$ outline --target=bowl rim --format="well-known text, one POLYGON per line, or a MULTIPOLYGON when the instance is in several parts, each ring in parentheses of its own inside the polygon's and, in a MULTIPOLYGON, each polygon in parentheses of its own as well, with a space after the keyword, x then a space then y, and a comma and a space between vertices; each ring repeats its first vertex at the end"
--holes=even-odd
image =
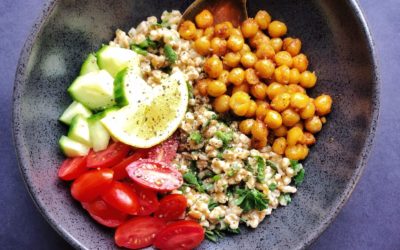
MULTIPOLYGON (((58 3, 62 0, 48 0, 43 5, 41 14, 36 19, 21 51, 16 70, 15 77, 13 95, 12 122, 13 131, 12 129, 14 147, 16 152, 19 169, 26 188, 36 207, 44 218, 58 234, 62 236, 71 246, 77 249, 87 249, 65 229, 52 219, 44 204, 38 199, 37 195, 32 191, 33 185, 29 179, 24 173, 25 169, 29 169, 30 164, 28 160, 29 154, 24 148, 24 138, 19 128, 16 124, 21 124, 21 116, 19 107, 21 106, 22 99, 20 98, 23 84, 26 80, 27 68, 27 62, 31 54, 34 43, 53 13, 58 3)), ((332 213, 322 220, 318 227, 306 238, 303 241, 298 249, 305 249, 320 237, 337 216, 350 197, 363 173, 367 163, 373 144, 379 118, 380 100, 380 90, 381 82, 379 70, 379 63, 378 56, 369 26, 365 16, 359 4, 358 0, 349 0, 347 2, 352 14, 355 18, 363 36, 366 40, 374 71, 372 72, 374 78, 372 83, 374 92, 372 98, 372 117, 367 136, 361 151, 360 160, 355 171, 343 193, 335 203, 332 213)))

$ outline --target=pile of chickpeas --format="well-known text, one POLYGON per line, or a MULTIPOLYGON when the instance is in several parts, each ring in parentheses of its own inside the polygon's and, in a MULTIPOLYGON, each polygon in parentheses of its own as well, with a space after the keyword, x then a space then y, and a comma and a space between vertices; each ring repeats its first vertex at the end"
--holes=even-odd
POLYGON ((326 121, 325 116, 331 112, 332 99, 329 95, 323 94, 315 98, 308 96, 305 90, 315 86, 317 79, 315 73, 308 70, 308 60, 306 55, 301 52, 302 43, 300 39, 291 37, 282 38, 287 34, 287 26, 281 21, 271 20, 271 16, 265 11, 259 11, 254 18, 249 18, 242 23, 240 27, 235 27, 229 22, 225 22, 214 25, 214 19, 212 14, 209 10, 204 10, 195 17, 195 24, 191 21, 184 21, 179 28, 180 36, 185 39, 194 41, 193 45, 196 51, 206 58, 204 70, 208 77, 197 81, 195 88, 196 94, 213 97, 213 109, 219 113, 232 112, 239 117, 243 117, 239 125, 240 132, 251 136, 254 148, 261 148, 270 143, 274 152, 294 160, 301 160, 307 157, 310 146, 316 142, 314 135, 319 132, 326 121))

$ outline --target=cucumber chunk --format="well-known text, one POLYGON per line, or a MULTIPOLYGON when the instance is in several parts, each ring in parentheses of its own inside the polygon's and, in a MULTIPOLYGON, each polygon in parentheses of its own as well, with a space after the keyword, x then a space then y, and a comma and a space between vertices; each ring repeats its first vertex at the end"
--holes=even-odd
POLYGON ((113 90, 114 90, 113 84, 114 78, 105 70, 101 70, 97 72, 91 72, 82 76, 79 76, 71 85, 68 89, 69 93, 73 99, 81 103, 87 107, 92 110, 101 110, 115 105, 113 90))
POLYGON ((92 112, 87 108, 79 102, 73 101, 63 113, 59 119, 59 120, 67 125, 70 125, 72 120, 76 115, 80 115, 85 118, 87 118, 91 116, 92 114, 92 112))
POLYGON ((106 111, 92 116, 88 119, 89 127, 90 139, 92 144, 93 150, 96 152, 106 149, 108 146, 110 138, 110 135, 108 131, 102 124, 100 121, 104 116, 107 112, 106 111))
POLYGON ((72 157, 85 156, 89 153, 90 147, 71 139, 66 136, 62 136, 59 141, 60 148, 67 157, 72 157))
POLYGON ((79 142, 88 146, 91 146, 91 140, 89 130, 89 125, 87 119, 79 115, 78 115, 73 118, 71 125, 68 132, 68 136, 69 138, 79 142))
POLYGON ((117 47, 106 46, 104 46, 96 53, 98 66, 102 69, 107 70, 114 78, 117 74, 117 73, 129 66, 131 66, 135 69, 138 74, 140 74, 140 58, 138 54, 131 50, 117 47))
POLYGON ((91 72, 95 72, 100 70, 100 69, 97 64, 97 59, 94 53, 90 53, 83 63, 80 71, 80 75, 84 75, 91 72))

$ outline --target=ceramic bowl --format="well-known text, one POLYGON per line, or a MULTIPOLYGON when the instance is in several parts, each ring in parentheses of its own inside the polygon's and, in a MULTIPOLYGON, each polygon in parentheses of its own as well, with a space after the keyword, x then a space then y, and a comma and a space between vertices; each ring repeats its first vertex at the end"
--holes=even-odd
MULTIPOLYGON (((334 101, 333 109, 323 130, 317 137, 318 143, 311 148, 310 155, 304 163, 306 171, 305 181, 299 188, 290 205, 278 209, 265 219, 256 230, 243 229, 240 235, 226 237, 216 244, 205 241, 198 249, 299 249, 307 246, 320 235, 331 222, 349 197, 362 173, 372 143, 378 115, 379 100, 377 63, 372 40, 366 22, 358 5, 354 0, 299 1, 286 0, 248 0, 249 16, 254 16, 258 9, 265 9, 276 19, 284 21, 289 27, 288 35, 301 38, 304 52, 308 56, 311 69, 316 71, 319 78, 317 87, 310 92, 313 97, 324 92, 330 94, 334 101)), ((57 179, 57 170, 64 157, 60 151, 57 142, 60 136, 66 133, 66 128, 56 120, 71 101, 66 89, 78 73, 85 56, 113 38, 116 28, 127 30, 149 16, 160 16, 163 10, 179 9, 183 11, 192 1, 154 0, 53 0, 46 5, 23 49, 16 75, 14 98, 14 137, 22 175, 37 206, 47 220, 73 247, 81 249, 114 249, 113 231, 96 224, 70 195, 69 184, 57 179)))

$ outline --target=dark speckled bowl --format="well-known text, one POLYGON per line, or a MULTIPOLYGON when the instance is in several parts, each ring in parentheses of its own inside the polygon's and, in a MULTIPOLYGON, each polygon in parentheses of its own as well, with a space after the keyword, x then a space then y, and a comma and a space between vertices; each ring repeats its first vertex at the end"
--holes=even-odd
MULTIPOLYGON (((318 237, 334 218, 350 195, 362 173, 371 146, 378 115, 379 100, 377 63, 372 40, 362 13, 355 0, 294 1, 290 0, 249 0, 249 13, 251 17, 260 9, 267 9, 274 18, 282 20, 288 24, 290 36, 300 37, 303 42, 303 51, 309 56, 310 68, 318 73, 320 83, 311 91, 312 97, 322 93, 328 93, 333 96, 334 106, 332 113, 305 163, 306 173, 305 182, 301 185, 290 206, 278 209, 255 230, 246 230, 240 235, 225 238, 216 245, 205 241, 199 249, 299 249, 307 246, 318 237)), ((96 224, 70 196, 68 184, 57 179, 57 169, 63 158, 57 145, 58 139, 67 129, 56 120, 71 101, 65 90, 78 73, 81 63, 86 55, 111 39, 116 28, 127 30, 150 15, 160 16, 163 10, 179 9, 183 11, 192 1, 152 0, 80 0, 50 1, 44 9, 42 15, 30 35, 22 52, 16 76, 14 98, 14 125, 15 141, 23 177, 32 196, 39 209, 52 226, 74 247, 84 249, 115 249, 112 231, 96 224)))

